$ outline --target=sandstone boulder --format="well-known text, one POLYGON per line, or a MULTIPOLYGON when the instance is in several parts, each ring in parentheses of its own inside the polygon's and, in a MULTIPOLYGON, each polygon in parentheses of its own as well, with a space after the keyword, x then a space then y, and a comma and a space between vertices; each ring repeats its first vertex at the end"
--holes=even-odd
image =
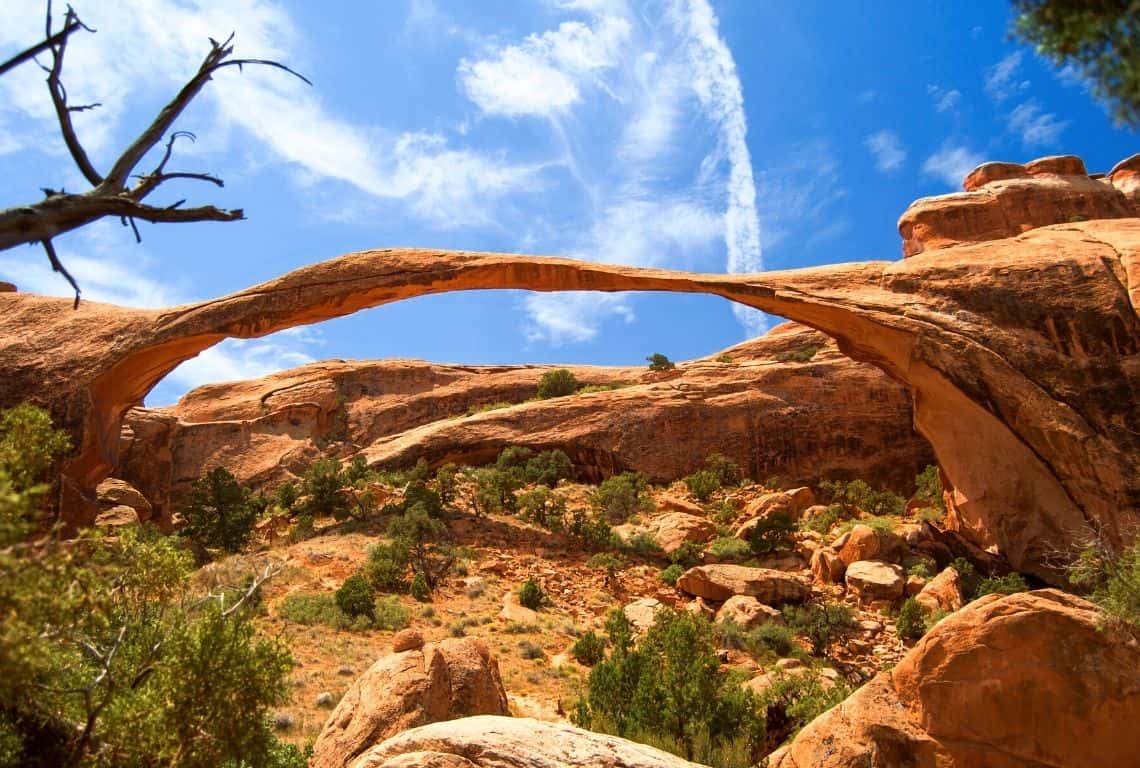
POLYGON ((716 622, 723 622, 730 621, 746 629, 751 629, 764 623, 773 622, 782 622, 782 616, 779 610, 762 603, 754 597, 745 595, 735 595, 727 599, 716 614, 716 622))
POLYGON ((496 661, 482 641, 465 638, 445 640, 439 643, 397 653, 381 659, 355 681, 333 711, 315 743, 310 768, 343 768, 364 751, 381 741, 404 730, 429 723, 480 714, 508 715, 507 700, 496 661))
POLYGON ((867 602, 879 600, 892 601, 902 597, 906 580, 905 573, 900 566, 880 561, 857 561, 848 565, 845 574, 846 585, 863 601, 867 602))
POLYGON ((817 550, 812 556, 810 564, 814 580, 825 585, 842 581, 846 566, 833 548, 824 547, 817 550))
POLYGON ((663 606, 657 598, 647 597, 631 602, 623 607, 623 612, 626 618, 637 631, 644 632, 654 625, 656 612, 663 606))
POLYGON ((933 614, 939 611, 948 612, 955 612, 963 607, 963 598, 959 574, 955 568, 948 567, 931 579, 915 597, 916 602, 929 614, 933 614))
POLYGON ((810 583, 800 576, 774 570, 727 564, 715 564, 691 568, 678 579, 677 588, 689 594, 718 602, 726 601, 734 595, 752 596, 761 602, 769 605, 787 602, 802 602, 811 595, 810 583))
POLYGON ((771 768, 871 768, 903 766, 918 768, 988 768, 1132 766, 1140 752, 1140 729, 1128 726, 1140 717, 1140 646, 1119 634, 1100 630, 1100 615, 1093 604, 1053 589, 1007 596, 986 595, 938 624, 910 650, 893 670, 881 673, 856 693, 806 726, 787 749, 772 757, 771 768))
POLYGON ((866 560, 878 560, 890 562, 899 562, 906 554, 906 546, 904 540, 893 532, 878 530, 862 524, 853 527, 841 545, 832 544, 837 549, 839 559, 847 566, 857 561, 866 560))
POLYGON ((737 527, 732 535, 747 540, 753 530, 760 521, 767 520, 776 515, 783 515, 792 522, 799 521, 805 510, 814 504, 814 495, 810 488, 802 487, 795 489, 764 494, 747 504, 743 512, 746 521, 737 527))
POLYGON ((681 498, 671 495, 665 495, 657 499, 657 506, 659 510, 670 512, 679 512, 702 517, 705 513, 703 508, 700 504, 681 498))
POLYGON ((134 486, 123 480, 115 478, 107 478, 98 485, 96 490, 100 511, 97 525, 119 525, 138 522, 146 522, 152 518, 152 505, 134 486))
POLYGON ((672 512, 653 519, 649 524, 647 530, 656 542, 666 554, 671 554, 688 542, 703 544, 714 538, 717 533, 715 524, 706 518, 683 512, 672 512))
POLYGON ((401 733, 377 744, 351 764, 349 768, 701 768, 695 764, 657 749, 616 737, 585 730, 563 723, 553 723, 526 718, 479 716, 421 726, 401 733))

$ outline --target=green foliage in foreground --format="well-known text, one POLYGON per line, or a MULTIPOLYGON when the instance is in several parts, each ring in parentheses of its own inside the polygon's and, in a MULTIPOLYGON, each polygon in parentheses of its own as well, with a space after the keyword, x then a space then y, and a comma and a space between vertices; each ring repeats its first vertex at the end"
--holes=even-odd
POLYGON ((634 645, 630 623, 619 610, 612 613, 605 627, 613 650, 609 658, 596 664, 591 671, 587 694, 580 700, 573 717, 576 724, 664 748, 688 759, 715 765, 749 766, 759 757, 764 746, 765 724, 762 702, 739 685, 739 681, 721 669, 711 626, 707 620, 689 613, 663 608, 641 642, 634 645))

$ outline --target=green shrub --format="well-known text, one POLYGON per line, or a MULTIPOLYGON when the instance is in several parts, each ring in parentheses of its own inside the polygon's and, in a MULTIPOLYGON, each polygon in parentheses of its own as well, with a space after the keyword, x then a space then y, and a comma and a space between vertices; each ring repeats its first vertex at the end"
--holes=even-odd
POLYGON ((774 553, 782 549, 787 549, 791 547, 791 534, 795 529, 795 525, 788 513, 776 512, 764 518, 760 519, 748 534, 748 542, 752 552, 760 556, 774 553))
POLYGON ((581 664, 592 667, 602 661, 605 657, 605 641, 592 631, 588 631, 576 641, 571 650, 572 655, 581 664))
POLYGON ((602 514, 591 513, 588 509, 577 508, 571 511, 569 532, 580 540, 585 548, 591 551, 596 551, 614 547, 617 543, 616 538, 609 524, 602 514))
POLYGON ((694 472, 683 479, 685 483, 694 497, 703 502, 708 500, 714 492, 720 489, 721 485, 720 481, 716 474, 709 470, 703 469, 694 472))
POLYGON ((760 758, 764 744, 765 724, 760 700, 740 686, 737 678, 722 673, 712 628, 707 620, 686 612, 662 608, 640 644, 633 645, 631 626, 619 610, 612 613, 606 625, 612 652, 609 658, 596 664, 590 672, 587 694, 580 700, 572 718, 577 725, 666 748, 687 759, 722 765, 730 752, 750 764, 760 758))
POLYGON ((916 491, 912 498, 944 513, 946 510, 943 495, 943 490, 938 467, 934 465, 928 465, 916 478, 916 491))
POLYGON ((389 631, 397 631, 408 626, 410 619, 410 613, 395 596, 389 596, 378 599, 374 603, 372 622, 375 628, 389 631))
POLYGON ((293 481, 287 481, 277 488, 274 496, 276 505, 282 510, 287 513, 292 512, 294 506, 297 502, 299 494, 297 486, 293 481))
POLYGON ((589 394, 599 392, 613 391, 631 386, 631 382, 618 381, 620 382, 613 382, 587 385, 582 387, 578 390, 578 394, 589 394))
POLYGON ((751 547, 748 543, 736 537, 727 536, 717 538, 709 545, 708 550, 716 559, 723 561, 742 561, 748 559, 752 552, 751 547))
POLYGON ((545 651, 538 645, 530 641, 524 640, 517 643, 520 650, 520 655, 523 659, 534 660, 545 658, 545 651))
POLYGON ((503 451, 494 467, 484 467, 473 470, 471 474, 474 484, 473 505, 477 514, 506 513, 513 514, 517 509, 516 493, 525 483, 525 465, 532 453, 526 448, 512 447, 503 451), (518 460, 517 464, 509 463, 518 460))
POLYGON ((611 573, 625 567, 626 563, 622 558, 608 552, 600 552, 591 556, 586 563, 587 567, 593 570, 603 570, 611 573))
POLYGON ((799 526, 803 530, 815 531, 821 534, 827 534, 844 516, 845 511, 842 505, 833 504, 827 507, 826 511, 801 520, 799 526))
POLYGON ((825 688, 816 673, 784 676, 775 683, 765 696, 766 706, 766 718, 769 728, 769 737, 773 742, 786 741, 795 735, 800 729, 837 704, 847 698, 851 691, 849 686, 840 682, 829 688, 825 688))
POLYGON ((1028 591, 1029 587, 1024 578, 1019 573, 1013 572, 1005 576, 981 579, 974 594, 974 599, 990 594, 1010 595, 1028 591))
POLYGON ((335 594, 335 601, 340 610, 350 617, 365 616, 372 619, 374 615, 374 595, 372 587, 366 579, 360 574, 354 574, 345 580, 335 594))
POLYGON ((675 563, 661 571, 660 576, 661 580, 670 586, 675 586, 679 578, 686 570, 682 565, 675 563))
POLYGON ((306 514, 302 514, 297 517, 293 527, 288 534, 287 541, 293 543, 309 539, 316 535, 314 518, 310 515, 306 514))
POLYGON ((1069 568, 1069 578, 1074 585, 1088 591, 1091 600, 1100 606, 1107 618, 1107 623, 1128 626, 1135 630, 1140 627, 1140 543, 1124 548, 1118 552, 1099 542, 1084 548, 1069 568))
POLYGON ((857 626, 852 610, 844 604, 820 604, 810 603, 802 606, 791 605, 784 607, 783 614, 787 625, 794 631, 807 637, 812 644, 813 652, 818 655, 824 652, 830 644, 853 630, 857 626))
POLYGON ((303 491, 306 497, 304 513, 314 516, 331 516, 338 521, 346 519, 351 515, 352 509, 346 497, 340 491, 348 484, 342 474, 340 461, 325 457, 313 463, 303 477, 303 491))
POLYGON ((799 348, 778 353, 773 358, 779 362, 810 362, 820 350, 819 345, 808 345, 799 348))
POLYGON ((239 551, 249 542, 258 513, 252 502, 250 491, 240 485, 234 476, 225 467, 216 467, 204 477, 194 482, 188 499, 181 509, 183 521, 181 535, 194 540, 207 548, 217 548, 232 552, 239 551))
POLYGON ((571 395, 575 393, 581 386, 574 374, 566 369, 555 369, 542 374, 539 381, 537 395, 539 399, 547 399, 571 395))
POLYGON ((649 365, 649 369, 653 371, 666 371, 674 369, 675 365, 668 357, 661 353, 654 353, 646 358, 649 365))
MULTIPOLYGON (((389 522, 388 533, 394 544, 406 548, 409 562, 413 571, 413 586, 417 575, 422 577, 422 581, 429 591, 435 589, 455 564, 456 554, 452 547, 437 541, 445 531, 445 524, 429 514, 423 503, 418 503, 389 522)), ((413 592, 413 598, 424 599, 413 592)))
POLYGON ((351 625, 350 619, 339 607, 333 595, 326 593, 297 593, 286 595, 277 605, 276 613, 282 619, 307 626, 320 624, 339 629, 348 629, 351 625))
POLYGON ((540 585, 532 578, 528 578, 520 587, 518 591, 518 597, 520 605, 533 610, 539 610, 547 598, 540 585))
POLYGON ((408 548, 404 541, 399 540, 389 543, 381 543, 372 549, 363 570, 363 574, 374 590, 385 592, 403 592, 407 587, 407 575, 410 559, 408 548))
POLYGON ((565 501, 561 496, 544 486, 539 486, 531 490, 518 495, 517 504, 520 516, 535 523, 548 530, 555 531, 562 530, 567 510, 565 501))
POLYGON ((695 542, 691 541, 685 541, 669 556, 670 562, 687 569, 698 565, 702 561, 703 547, 695 542))
POLYGON ((960 589, 967 601, 973 600, 982 581, 982 577, 978 573, 972 562, 964 558, 959 557, 954 559, 949 566, 958 573, 960 589))
POLYGON ((660 546, 654 538, 648 532, 640 532, 635 534, 625 541, 622 547, 624 551, 634 555, 645 557, 653 557, 661 554, 662 551, 660 546))
POLYGON ((715 361, 721 363, 728 364, 733 362, 733 359, 731 355, 727 353, 722 353, 715 358, 715 361))
POLYGON ((723 500, 712 503, 706 507, 710 517, 717 525, 728 525, 734 521, 739 515, 739 511, 733 503, 727 500, 723 500))
POLYGON ((742 479, 742 473, 738 464, 722 454, 713 452, 707 456, 705 462, 706 468, 716 476, 722 487, 739 485, 742 479))
POLYGON ((914 598, 910 597, 903 601, 896 618, 896 626, 900 637, 916 640, 922 637, 926 632, 925 619, 925 614, 921 606, 914 598))
POLYGON ((831 502, 842 505, 850 512, 859 511, 872 516, 900 516, 905 510, 905 500, 900 496, 888 490, 875 490, 862 480, 855 480, 847 483, 842 482, 824 481, 820 486, 823 493, 831 502))
POLYGON ((781 657, 785 657, 789 655, 796 649, 795 634, 788 626, 775 622, 765 622, 753 629, 748 636, 749 647, 756 656, 766 650, 770 651, 781 657))
POLYGON ((564 479, 569 480, 574 478, 574 467, 568 455, 559 449, 554 449, 541 452, 526 462, 524 472, 527 481, 552 487, 564 479))
POLYGON ((910 566, 907 570, 908 576, 913 576, 925 579, 930 579, 934 575, 928 564, 926 562, 920 561, 910 566))
POLYGON ((458 473, 458 469, 455 464, 450 462, 442 465, 436 470, 435 477, 435 490, 439 497, 442 504, 450 504, 455 500, 457 491, 457 484, 456 480, 458 473))
POLYGON ((639 473, 627 472, 607 478, 590 494, 590 504, 612 524, 624 523, 635 513, 652 510, 652 504, 644 495, 647 485, 646 478, 639 473))
POLYGON ((423 572, 416 572, 413 577, 409 587, 409 593, 415 600, 423 602, 431 600, 431 589, 423 572))

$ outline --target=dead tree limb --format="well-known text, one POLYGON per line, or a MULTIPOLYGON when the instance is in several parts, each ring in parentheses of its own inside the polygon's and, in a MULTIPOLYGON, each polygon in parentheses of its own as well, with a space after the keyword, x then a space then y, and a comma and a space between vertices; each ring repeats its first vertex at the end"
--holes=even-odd
POLYGON ((106 217, 116 217, 131 227, 137 241, 141 241, 136 222, 167 223, 243 220, 243 209, 220 209, 212 205, 184 208, 185 199, 166 206, 154 206, 143 201, 166 181, 200 181, 223 187, 224 181, 214 174, 165 170, 178 138, 195 139, 188 131, 169 132, 178 118, 216 73, 226 67, 267 66, 282 70, 311 85, 308 79, 279 62, 263 59, 233 59, 233 33, 222 42, 210 39, 211 48, 196 73, 120 155, 105 176, 98 171, 81 143, 72 120, 72 113, 93 109, 100 104, 70 105, 61 75, 69 36, 80 29, 92 32, 69 5, 61 31, 54 33, 51 6, 48 1, 44 40, 0 64, 0 75, 46 51, 51 53, 51 66, 39 65, 47 74, 47 85, 65 146, 91 189, 77 194, 45 189, 45 199, 29 204, 0 210, 0 251, 24 244, 42 244, 51 265, 75 290, 75 307, 79 304, 80 288, 57 256, 52 238, 106 217), (148 173, 136 173, 137 165, 166 136, 166 148, 158 165, 148 173))

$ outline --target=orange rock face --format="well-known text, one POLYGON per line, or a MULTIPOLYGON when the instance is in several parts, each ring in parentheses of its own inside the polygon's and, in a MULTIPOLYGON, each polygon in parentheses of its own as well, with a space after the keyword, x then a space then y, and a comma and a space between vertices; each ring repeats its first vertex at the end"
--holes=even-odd
POLYGON ((597 480, 627 468, 643 472, 657 481, 671 481, 696 469, 710 453, 719 452, 738 462, 747 476, 807 481, 822 477, 863 478, 872 483, 904 488, 933 457, 928 444, 914 433, 909 399, 902 387, 876 369, 843 356, 823 334, 789 323, 768 335, 727 350, 732 364, 706 359, 679 364, 676 377, 661 382, 645 368, 571 366, 575 377, 587 384, 628 383, 621 389, 531 402, 545 366, 447 366, 416 361, 320 362, 255 380, 199 387, 170 409, 133 409, 126 416, 117 475, 139 486, 166 519, 193 479, 222 464, 244 482, 258 487, 274 485, 303 472, 321 454, 330 433, 340 428, 347 440, 331 447, 346 456, 359 452, 377 466, 400 467, 425 457, 430 463, 487 463, 505 446, 520 444, 539 450, 558 448, 568 453, 585 479, 597 480), (810 362, 779 362, 787 352, 818 348, 810 362), (496 402, 517 405, 467 415, 496 402))
POLYGON ((1088 602, 1052 589, 1003 597, 988 595, 939 623, 890 671, 881 673, 852 696, 805 727, 789 747, 773 756, 771 768, 870 768, 902 766, 917 768, 1023 768, 1027 766, 1131 766, 1140 752, 1140 731, 1128 725, 1140 717, 1140 645, 1098 628, 1098 611, 1088 602))
MULTIPOLYGON (((1013 567, 1058 583, 1063 577, 1049 567, 1052 552, 1074 548, 1091 525, 1115 547, 1134 535, 1140 513, 1140 219, 1055 220, 1070 208, 1044 203, 1069 176, 1028 172, 1032 178, 994 181, 984 186, 1015 185, 1025 207, 1048 212, 1026 219, 1017 229, 1051 223, 1018 235, 971 225, 962 231, 990 233, 963 240, 947 235, 941 245, 899 262, 844 264, 751 275, 702 275, 523 256, 399 249, 357 253, 312 265, 234 295, 167 310, 131 310, 86 302, 73 312, 70 301, 0 291, 0 407, 27 399, 47 406, 76 437, 77 450, 64 470, 62 508, 65 520, 85 525, 95 518, 94 487, 117 465, 121 420, 169 370, 226 337, 254 337, 411 297, 448 291, 496 288, 617 291, 642 290, 711 293, 809 325, 835 338, 841 352, 882 369, 912 392, 915 427, 929 440, 951 487, 949 521, 976 543, 999 546, 1013 567)), ((1089 216, 1136 216, 1121 190, 1117 209, 1091 207, 1089 216)), ((1088 199, 1107 182, 1089 178, 1073 199, 1088 199)), ((1113 174, 1133 185, 1135 172, 1128 164, 1113 174)))

